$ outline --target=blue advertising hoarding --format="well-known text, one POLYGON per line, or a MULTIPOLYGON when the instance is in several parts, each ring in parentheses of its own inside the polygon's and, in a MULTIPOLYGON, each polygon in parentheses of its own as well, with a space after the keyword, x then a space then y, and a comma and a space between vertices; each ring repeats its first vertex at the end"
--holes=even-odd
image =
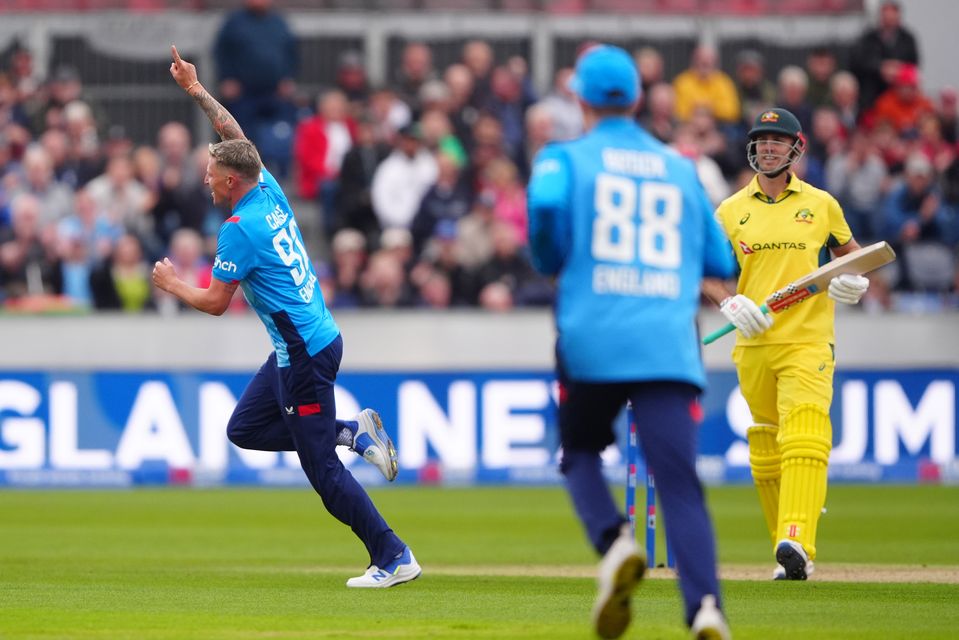
MULTIPOLYGON (((239 450, 225 436, 226 421, 251 375, 219 371, 168 371, 0 372, 0 483, 9 486, 126 486, 140 484, 213 484, 232 483, 278 485, 306 483, 295 454, 239 450)), ((556 388, 552 372, 543 371, 341 373, 337 387, 338 416, 349 417, 368 405, 379 411, 400 452, 400 482, 443 483, 551 483, 557 481, 558 436, 555 419, 556 388)), ((837 372, 833 408, 834 442, 830 470, 833 479, 863 481, 958 481, 959 467, 956 456, 957 370, 847 370, 837 372)), ((700 441, 700 471, 707 482, 737 482, 750 480, 745 432, 751 421, 733 372, 709 372, 710 388, 703 400, 705 414, 700 441)), ((364 484, 383 482, 377 471, 344 449, 341 457, 364 484)), ((622 474, 622 452, 614 447, 603 454, 612 477, 622 474)))

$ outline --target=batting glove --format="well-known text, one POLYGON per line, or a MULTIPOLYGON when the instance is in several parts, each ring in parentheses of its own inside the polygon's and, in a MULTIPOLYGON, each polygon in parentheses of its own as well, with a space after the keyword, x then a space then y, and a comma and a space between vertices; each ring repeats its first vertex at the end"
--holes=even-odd
POLYGON ((870 283, 868 279, 860 275, 846 274, 842 274, 831 279, 828 289, 828 296, 838 302, 849 304, 857 304, 866 292, 870 283))
POLYGON ((726 298, 720 305, 720 310, 729 322, 735 326, 746 338, 754 338, 770 328, 773 321, 771 316, 764 314, 754 302, 741 294, 726 298))

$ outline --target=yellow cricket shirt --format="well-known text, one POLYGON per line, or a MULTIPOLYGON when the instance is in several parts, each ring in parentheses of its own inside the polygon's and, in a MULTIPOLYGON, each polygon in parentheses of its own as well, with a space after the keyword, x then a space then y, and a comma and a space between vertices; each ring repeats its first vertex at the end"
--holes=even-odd
MULTIPOLYGON (((716 212, 716 217, 731 241, 741 270, 737 291, 759 304, 763 303, 768 295, 819 267, 823 248, 840 246, 850 241, 852 234, 837 201, 829 193, 803 182, 793 174, 785 190, 775 202, 760 189, 757 175, 745 187, 722 202, 716 212)), ((748 339, 738 334, 737 345, 755 345, 812 342, 834 342, 834 302, 826 295, 816 295, 774 316, 774 323, 770 329, 756 338, 748 339)))

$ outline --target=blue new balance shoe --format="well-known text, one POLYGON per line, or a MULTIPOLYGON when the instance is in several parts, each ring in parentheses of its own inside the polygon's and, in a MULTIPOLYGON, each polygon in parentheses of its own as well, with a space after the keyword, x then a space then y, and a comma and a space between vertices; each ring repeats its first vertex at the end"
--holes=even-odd
POLYGON ((419 577, 422 571, 420 566, 413 555, 408 545, 395 559, 382 568, 372 564, 362 576, 350 578, 345 585, 352 588, 385 588, 411 581, 419 577))
POLYGON ((398 473, 397 452, 391 439, 383 427, 382 422, 377 412, 368 408, 360 412, 354 419, 358 424, 358 429, 351 448, 366 461, 377 467, 388 481, 393 481, 398 473))

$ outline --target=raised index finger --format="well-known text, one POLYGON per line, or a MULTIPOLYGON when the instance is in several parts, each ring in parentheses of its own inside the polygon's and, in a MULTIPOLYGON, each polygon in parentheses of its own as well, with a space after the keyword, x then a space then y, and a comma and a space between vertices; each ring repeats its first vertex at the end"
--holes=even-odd
POLYGON ((171 45, 171 50, 173 58, 175 63, 178 64, 182 61, 178 52, 175 46, 176 45, 171 45))

